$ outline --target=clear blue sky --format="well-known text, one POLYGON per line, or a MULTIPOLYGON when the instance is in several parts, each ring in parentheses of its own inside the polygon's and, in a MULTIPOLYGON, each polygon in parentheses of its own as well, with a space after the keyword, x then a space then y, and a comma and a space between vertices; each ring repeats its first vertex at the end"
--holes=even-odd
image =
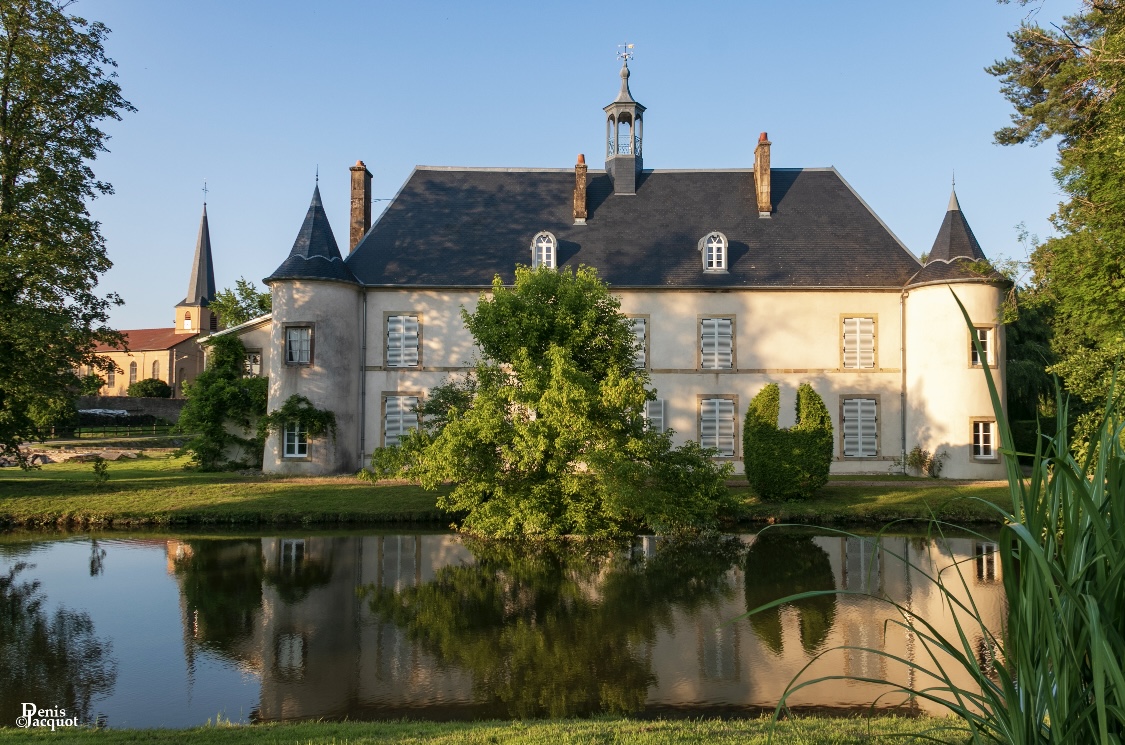
MULTIPOLYGON (((93 163, 96 176, 112 183, 117 193, 93 202, 114 266, 99 285, 127 301, 111 315, 117 328, 172 326, 174 305, 185 296, 206 178, 217 286, 229 288, 240 275, 260 282, 286 257, 308 206, 318 165, 326 210, 341 248, 346 251, 350 165, 362 158, 373 173, 375 197, 392 198, 415 165, 570 167, 581 152, 595 169, 603 162, 603 112, 619 88, 617 44, 635 43, 631 92, 645 107, 646 168, 751 167, 758 132, 770 133, 773 167, 834 166, 913 252, 929 251, 946 209, 953 171, 962 208, 989 257, 1021 257, 1015 225, 1045 237, 1060 195, 1051 176, 1055 147, 999 147, 991 135, 1012 113, 985 67, 1011 50, 1006 36, 1030 10, 983 0, 844 2, 513 2, 509 3, 244 0, 80 0, 71 10, 109 25, 108 53, 116 60, 124 94, 139 110, 107 125, 110 151, 93 163)), ((1043 24, 1075 10, 1075 0, 1047 0, 1037 19, 1043 24)))

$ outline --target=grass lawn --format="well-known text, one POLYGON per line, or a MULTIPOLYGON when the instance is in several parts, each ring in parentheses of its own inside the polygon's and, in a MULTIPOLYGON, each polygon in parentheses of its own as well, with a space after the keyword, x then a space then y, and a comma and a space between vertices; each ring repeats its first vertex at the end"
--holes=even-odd
MULTIPOLYGON (((27 473, 11 467, 0 470, 0 525, 32 526, 65 524, 134 526, 141 525, 429 522, 449 523, 452 517, 435 508, 436 494, 410 484, 388 483, 373 485, 350 476, 310 478, 285 478, 243 473, 202 473, 183 469, 187 460, 166 454, 108 462, 108 483, 97 485, 90 463, 57 463, 27 473)), ((744 505, 739 521, 850 522, 881 523, 896 519, 927 520, 932 512, 945 520, 996 522, 996 515, 972 497, 1007 506, 1009 499, 1006 486, 896 477, 876 477, 865 480, 834 480, 809 501, 798 503, 761 503, 746 486, 731 486, 744 505)))
MULTIPOLYGON (((503 743, 537 745, 573 743, 733 743, 755 745, 768 742, 770 719, 684 720, 635 720, 616 718, 601 718, 589 720, 449 723, 408 722, 374 723, 334 723, 330 722, 272 725, 203 727, 189 730, 66 730, 35 732, 0 727, 0 743, 31 742, 110 745, 120 743, 183 744, 231 743, 249 745, 287 743, 338 745, 368 743, 503 743)), ((870 743, 873 733, 884 743, 922 742, 909 736, 928 731, 938 742, 959 743, 965 740, 934 729, 950 726, 945 719, 878 717, 873 719, 798 717, 779 723, 772 742, 793 745, 870 743)))

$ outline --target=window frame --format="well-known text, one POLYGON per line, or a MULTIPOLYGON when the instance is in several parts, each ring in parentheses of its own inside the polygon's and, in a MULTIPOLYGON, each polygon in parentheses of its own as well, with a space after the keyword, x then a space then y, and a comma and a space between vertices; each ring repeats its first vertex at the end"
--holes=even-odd
POLYGON ((982 416, 970 418, 970 439, 969 446, 970 460, 977 463, 996 464, 1000 462, 1000 434, 995 417, 982 416), (989 445, 992 455, 978 455, 977 428, 978 424, 987 424, 989 431, 988 436, 990 441, 989 445))
POLYGON ((137 382, 138 374, 138 367, 135 360, 130 362, 129 369, 129 386, 137 382))
POLYGON ((970 369, 981 369, 985 366, 976 358, 976 350, 973 337, 983 330, 988 332, 988 340, 984 347, 988 362, 986 366, 995 370, 998 366, 998 328, 996 324, 980 324, 974 323, 968 337, 969 357, 968 363, 970 369))
POLYGON ((633 322, 639 320, 644 322, 644 332, 640 354, 643 355, 644 364, 640 366, 636 366, 637 353, 634 354, 634 369, 645 370, 651 370, 650 349, 650 340, 651 316, 648 314, 630 314, 625 316, 630 322, 631 329, 634 335, 634 343, 637 339, 633 322))
MULTIPOLYGON (((839 370, 856 373, 870 373, 879 371, 879 319, 877 313, 870 313, 858 312, 856 313, 840 313, 838 326, 840 345, 839 370), (872 367, 847 367, 846 361, 847 326, 845 322, 852 319, 870 319, 872 323, 872 367)), ((859 358, 859 353, 857 349, 857 361, 859 358)))
MULTIPOLYGON (((379 443, 381 447, 388 447, 387 428, 387 403, 389 398, 405 398, 412 397, 417 400, 416 406, 420 406, 424 398, 422 391, 380 391, 379 443)), ((421 420, 415 411, 415 417, 416 421, 415 428, 421 426, 421 420)))
POLYGON ((653 430, 662 433, 669 429, 666 423, 667 415, 667 408, 666 399, 658 399, 650 401, 646 401, 642 413, 646 430, 653 430), (653 426, 654 421, 658 423, 659 429, 653 426), (658 409, 658 413, 654 413, 654 409, 658 409))
POLYGON ((307 429, 301 427, 300 422, 285 422, 282 427, 281 436, 281 454, 283 459, 287 461, 309 460, 311 456, 310 442, 307 429), (292 432, 293 451, 290 453, 290 436, 292 432), (299 452, 303 444, 304 452, 299 452))
POLYGON ((697 319, 696 342, 697 359, 696 364, 696 370, 711 373, 734 373, 738 371, 737 358, 737 318, 735 314, 698 314, 697 319), (731 362, 730 367, 720 367, 712 368, 704 367, 703 334, 703 325, 705 320, 729 320, 731 324, 731 343, 730 348, 731 362))
POLYGON ((190 311, 185 311, 184 318, 183 317, 184 325, 184 330, 195 330, 193 327, 193 320, 190 311))
POLYGON ((415 311, 383 311, 383 363, 384 369, 394 370, 403 369, 421 370, 423 366, 423 313, 415 311), (415 317, 418 326, 417 333, 416 364, 401 364, 393 365, 389 363, 390 339, 390 332, 389 325, 391 319, 398 317, 415 317))
POLYGON ((719 231, 710 231, 698 241, 698 249, 701 254, 703 273, 729 273, 729 242, 725 234, 719 231), (714 266, 708 266, 710 245, 711 239, 717 239, 721 245, 715 247, 718 258, 714 266))
MULTIPOLYGON (((849 393, 839 395, 838 411, 839 415, 839 459, 847 461, 882 460, 882 413, 882 407, 881 394, 859 393, 849 393), (875 431, 874 435, 875 451, 873 455, 847 455, 845 443, 845 403, 852 400, 873 400, 875 405, 875 431)), ((862 448, 862 437, 859 442, 862 448)))
POLYGON ((288 367, 308 367, 314 365, 315 355, 315 324, 308 322, 293 322, 283 324, 283 346, 284 364, 288 367), (309 334, 308 345, 308 361, 291 361, 289 352, 290 348, 289 343, 289 336, 290 330, 298 330, 301 329, 307 329, 309 334))
POLYGON ((160 362, 158 358, 152 362, 150 369, 151 374, 150 379, 160 379, 160 362))
POLYGON ((106 372, 106 387, 111 388, 116 387, 116 365, 112 365, 106 372))
MULTIPOLYGON (((732 416, 733 432, 733 452, 729 455, 722 454, 715 456, 714 460, 731 461, 741 459, 739 416, 739 394, 719 393, 696 394, 696 430, 697 440, 701 447, 709 447, 704 443, 703 434, 703 403, 712 400, 723 400, 732 402, 733 406, 732 416)), ((715 438, 718 440, 718 433, 715 438)))
POLYGON ((255 348, 245 350, 244 373, 245 377, 261 377, 262 362, 263 350, 255 348), (258 357, 257 361, 258 373, 253 372, 253 366, 249 358, 255 355, 258 357))
POLYGON ((533 269, 538 269, 541 265, 551 269, 556 269, 558 265, 557 259, 559 243, 555 235, 549 231, 544 230, 537 233, 533 238, 531 244, 531 254, 532 258, 531 265, 533 269), (539 242, 541 238, 546 238, 550 240, 549 257, 545 255, 541 262, 539 255, 539 242))

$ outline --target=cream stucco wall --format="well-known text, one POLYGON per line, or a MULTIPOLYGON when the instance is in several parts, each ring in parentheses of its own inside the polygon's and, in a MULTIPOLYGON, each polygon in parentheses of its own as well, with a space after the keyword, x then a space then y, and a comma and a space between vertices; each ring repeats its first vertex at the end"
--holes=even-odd
POLYGON ((335 412, 337 429, 335 435, 310 439, 308 458, 291 458, 282 456, 279 433, 272 434, 266 441, 263 468, 264 472, 292 474, 320 474, 353 471, 358 469, 360 355, 361 293, 354 285, 333 282, 286 280, 271 283, 273 317, 270 329, 269 388, 268 411, 275 411, 293 394, 305 396, 315 407, 335 412), (308 365, 287 364, 285 357, 285 329, 291 325, 312 327, 312 361, 308 365))
MULTIPOLYGON (((971 341, 970 332, 954 298, 954 292, 965 306, 974 325, 994 329, 994 361, 1003 361, 1005 352, 1004 332, 997 319, 1003 291, 996 286, 983 283, 958 283, 953 285, 937 284, 911 289, 907 301, 907 428, 909 448, 916 444, 934 453, 947 452, 941 475, 951 478, 1000 479, 1006 475, 1001 459, 977 460, 972 457, 972 422, 976 419, 994 421, 995 417, 982 368, 971 366, 971 341)), ((991 368, 999 392, 1004 390, 1005 370, 1002 362, 991 368)))

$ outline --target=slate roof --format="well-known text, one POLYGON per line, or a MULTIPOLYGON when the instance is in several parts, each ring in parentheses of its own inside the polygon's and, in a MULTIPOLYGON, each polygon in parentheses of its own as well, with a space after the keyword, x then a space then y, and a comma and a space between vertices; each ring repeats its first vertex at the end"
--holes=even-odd
POLYGON ((947 261, 960 257, 966 257, 973 260, 982 260, 986 257, 961 210, 954 190, 951 196, 949 206, 932 248, 927 257, 928 261, 941 260, 947 261))
MULTIPOLYGON (((164 328, 125 330, 120 332, 125 336, 126 345, 129 352, 162 350, 169 349, 183 342, 191 340, 198 335, 198 332, 184 333, 177 334, 174 328, 164 328)), ((99 343, 95 349, 96 353, 125 351, 123 349, 99 343)))
POLYGON ((961 257, 949 261, 943 260, 929 261, 910 281, 909 285, 913 286, 936 282, 945 282, 973 280, 983 282, 1007 282, 1003 276, 991 269, 983 274, 980 270, 979 260, 966 257, 961 257))
POLYGON ((204 204, 187 294, 178 306, 191 305, 207 306, 216 294, 207 212, 204 204))
POLYGON ((288 258, 263 282, 267 283, 279 279, 303 279, 341 281, 355 283, 356 279, 345 265, 324 210, 318 185, 316 186, 306 215, 288 258))
POLYGON ((771 177, 774 211, 769 219, 758 218, 752 170, 646 171, 639 176, 636 196, 615 195, 605 171, 588 172, 588 225, 574 226, 572 212, 574 170, 488 169, 418 167, 345 263, 362 284, 374 286, 489 287, 495 274, 512 283, 516 263, 530 264, 532 239, 538 231, 549 230, 558 238, 558 265, 593 265, 612 286, 624 288, 839 288, 902 287, 922 266, 907 250, 834 169, 773 169, 771 177), (724 232, 729 242, 729 273, 703 273, 698 241, 712 231, 724 232))

